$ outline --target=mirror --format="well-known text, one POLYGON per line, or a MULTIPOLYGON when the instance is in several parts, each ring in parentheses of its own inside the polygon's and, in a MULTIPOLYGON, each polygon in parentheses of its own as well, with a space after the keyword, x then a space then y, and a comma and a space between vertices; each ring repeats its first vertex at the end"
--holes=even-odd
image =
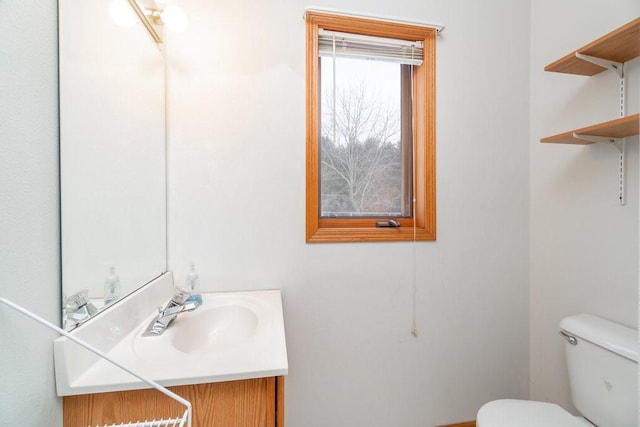
POLYGON ((128 294, 166 271, 165 94, 165 71, 163 54, 141 23, 126 27, 117 25, 109 12, 113 0, 59 0, 60 137, 61 222, 62 284, 64 328, 71 329, 114 301, 128 294))

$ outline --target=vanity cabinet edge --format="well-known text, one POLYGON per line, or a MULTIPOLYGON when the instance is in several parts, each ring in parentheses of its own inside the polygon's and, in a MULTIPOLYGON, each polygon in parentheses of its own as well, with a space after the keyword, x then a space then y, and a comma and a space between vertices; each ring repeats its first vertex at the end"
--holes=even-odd
MULTIPOLYGON (((192 427, 284 427, 284 376, 279 376, 222 382, 169 387, 167 388, 191 402, 193 409, 192 427)), ((185 407, 152 389, 134 390, 67 396, 63 397, 63 427, 76 427, 82 425, 107 425, 164 418, 174 418, 182 415, 185 407)))

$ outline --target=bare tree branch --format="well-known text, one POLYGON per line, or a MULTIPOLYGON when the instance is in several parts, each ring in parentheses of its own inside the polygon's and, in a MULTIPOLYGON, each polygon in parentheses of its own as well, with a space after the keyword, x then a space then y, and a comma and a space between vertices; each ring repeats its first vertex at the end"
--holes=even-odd
POLYGON ((354 214, 374 212, 399 212, 401 199, 401 154, 399 113, 391 108, 390 103, 382 104, 369 99, 366 85, 362 83, 336 94, 335 105, 331 93, 324 96, 325 103, 322 109, 321 168, 321 188, 323 212, 350 212, 354 214))

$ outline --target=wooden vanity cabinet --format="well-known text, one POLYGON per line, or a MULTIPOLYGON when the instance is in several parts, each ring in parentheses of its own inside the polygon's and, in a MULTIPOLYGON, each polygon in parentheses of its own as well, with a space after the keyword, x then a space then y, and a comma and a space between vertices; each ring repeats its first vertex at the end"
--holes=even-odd
MULTIPOLYGON (((193 410, 192 427, 284 427, 284 376, 224 382, 168 387, 172 391, 191 402, 193 410)), ((69 396, 63 397, 63 407, 64 427, 99 426, 165 418, 177 418, 184 413, 185 407, 154 389, 125 391, 69 396)))

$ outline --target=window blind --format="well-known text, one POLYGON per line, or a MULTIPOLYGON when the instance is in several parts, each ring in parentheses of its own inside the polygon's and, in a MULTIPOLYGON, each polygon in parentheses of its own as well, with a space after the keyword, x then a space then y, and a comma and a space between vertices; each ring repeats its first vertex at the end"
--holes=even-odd
POLYGON ((318 37, 319 55, 324 56, 354 57, 366 59, 387 61, 401 64, 414 65, 418 66, 422 64, 423 60, 423 43, 420 41, 411 41, 347 33, 331 31, 320 29, 318 37))

